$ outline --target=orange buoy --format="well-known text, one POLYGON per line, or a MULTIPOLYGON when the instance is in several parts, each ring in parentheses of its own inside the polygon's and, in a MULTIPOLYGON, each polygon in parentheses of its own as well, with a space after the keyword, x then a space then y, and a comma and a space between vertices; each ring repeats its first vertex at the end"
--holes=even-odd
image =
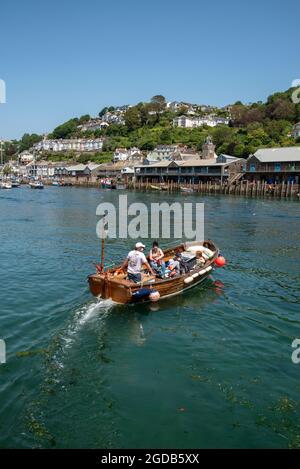
POLYGON ((220 256, 215 259, 215 264, 219 267, 224 267, 226 265, 226 261, 224 257, 222 256, 220 256))

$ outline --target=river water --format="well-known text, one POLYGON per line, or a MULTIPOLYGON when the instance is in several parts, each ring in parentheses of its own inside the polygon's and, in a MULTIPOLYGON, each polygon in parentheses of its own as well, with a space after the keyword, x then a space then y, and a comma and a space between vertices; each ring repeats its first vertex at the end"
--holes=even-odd
MULTIPOLYGON (((0 338, 6 341, 7 363, 0 365, 0 447, 39 448, 189 448, 300 447, 300 366, 291 361, 293 339, 300 337, 300 274, 299 269, 300 215, 298 202, 195 195, 186 195, 186 201, 205 202, 205 236, 215 241, 228 261, 226 268, 217 270, 203 285, 181 295, 154 305, 118 306, 91 297, 85 277, 94 271, 93 263, 99 261, 100 245, 95 233, 97 204, 104 201, 115 202, 120 192, 91 189, 48 187, 41 192, 23 188, 0 192, 1 287, 0 292, 0 338)), ((131 192, 128 199, 145 203, 183 200, 181 195, 131 192)), ((132 245, 130 240, 110 240, 106 249, 107 260, 122 260, 132 245)))

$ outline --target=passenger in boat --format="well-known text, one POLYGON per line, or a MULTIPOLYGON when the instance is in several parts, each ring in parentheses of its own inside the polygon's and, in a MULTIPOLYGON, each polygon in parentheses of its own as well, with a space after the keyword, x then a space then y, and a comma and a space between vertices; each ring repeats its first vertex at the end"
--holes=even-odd
POLYGON ((149 256, 150 264, 152 268, 159 276, 164 277, 165 273, 166 267, 164 259, 164 254, 162 250, 159 246, 157 241, 154 241, 149 256))
POLYGON ((171 258, 168 264, 168 268, 170 271, 170 272, 169 276, 172 277, 180 274, 180 269, 181 271, 180 265, 181 255, 179 251, 174 253, 176 254, 172 260, 171 258))
POLYGON ((135 246, 134 250, 129 252, 127 257, 124 262, 121 268, 124 270, 127 268, 128 280, 132 281, 136 283, 141 283, 141 275, 142 267, 145 263, 147 270, 149 270, 151 274, 155 276, 155 273, 149 264, 143 252, 145 247, 142 243, 138 242, 135 246))

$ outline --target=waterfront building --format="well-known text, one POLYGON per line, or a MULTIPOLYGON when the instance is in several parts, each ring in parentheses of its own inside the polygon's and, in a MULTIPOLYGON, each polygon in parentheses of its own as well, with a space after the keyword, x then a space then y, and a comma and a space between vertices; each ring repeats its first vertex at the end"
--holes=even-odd
POLYGON ((253 155, 249 156, 246 163, 245 174, 246 179, 253 181, 265 181, 270 183, 293 182, 299 184, 300 180, 299 178, 300 174, 300 147, 286 147, 284 148, 270 148, 260 149, 253 155))
POLYGON ((112 178, 118 180, 122 179, 123 181, 127 181, 135 176, 134 167, 135 163, 132 161, 118 161, 116 162, 111 162, 100 164, 97 170, 98 179, 104 178, 109 177, 107 178, 112 178))
POLYGON ((135 166, 135 175, 136 181, 149 182, 162 182, 191 183, 196 184, 200 182, 205 182, 209 181, 218 182, 223 182, 235 174, 241 172, 243 164, 241 159, 225 155, 220 156, 208 159, 194 159, 183 161, 169 161, 167 160, 148 165, 135 166))
POLYGON ((26 170, 25 175, 28 177, 33 178, 31 177, 38 178, 50 178, 54 176, 54 167, 53 163, 46 161, 42 161, 44 160, 38 161, 35 160, 30 163, 26 165, 26 170))

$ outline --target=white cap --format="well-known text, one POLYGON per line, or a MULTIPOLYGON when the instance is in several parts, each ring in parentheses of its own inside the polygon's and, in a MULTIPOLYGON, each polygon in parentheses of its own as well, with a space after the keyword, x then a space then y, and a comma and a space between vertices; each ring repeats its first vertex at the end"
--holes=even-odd
POLYGON ((136 249, 141 248, 145 248, 145 244, 144 246, 141 242, 137 242, 139 243, 136 243, 135 247, 136 249))

